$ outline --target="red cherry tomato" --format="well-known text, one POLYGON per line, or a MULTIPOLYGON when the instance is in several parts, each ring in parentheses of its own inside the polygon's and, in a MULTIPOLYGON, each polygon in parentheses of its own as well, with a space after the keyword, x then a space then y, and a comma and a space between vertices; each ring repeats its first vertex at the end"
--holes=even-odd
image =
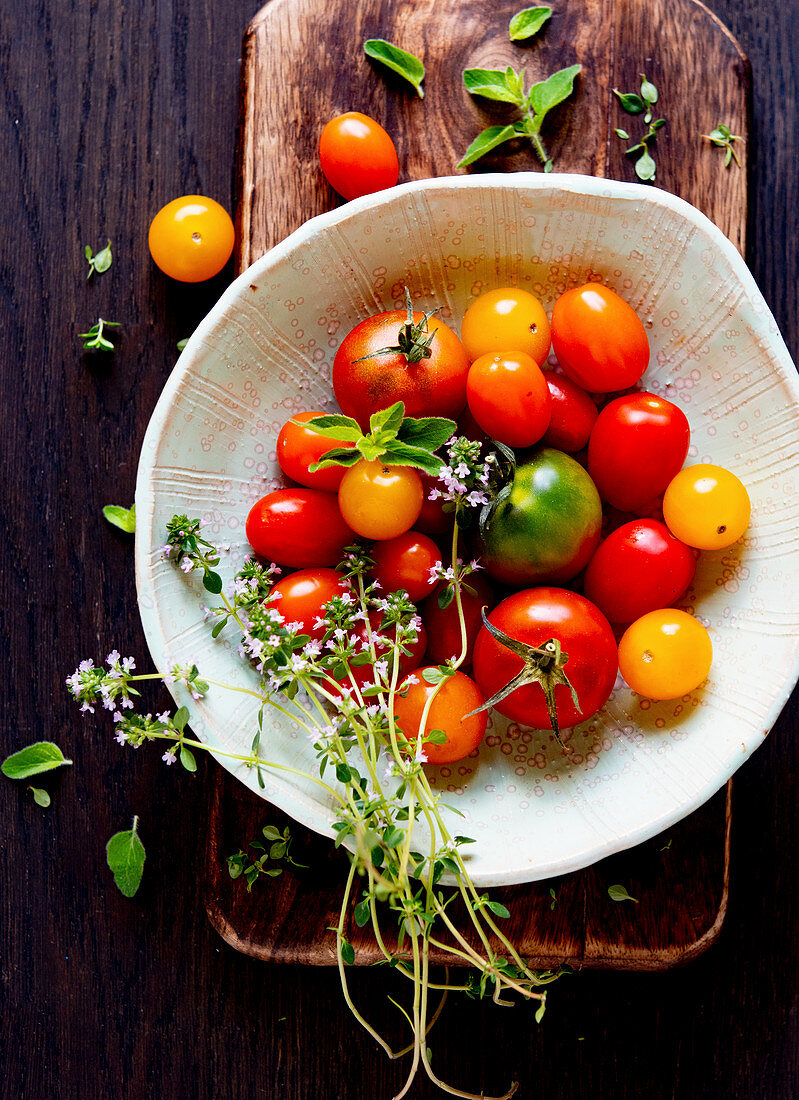
POLYGON ((398 181, 399 167, 396 149, 390 136, 376 121, 358 112, 348 112, 330 120, 323 129, 319 144, 320 165, 326 178, 335 191, 348 200, 394 186, 398 181))
MULTIPOLYGON (((335 356, 332 380, 336 399, 345 414, 354 417, 365 431, 369 431, 369 418, 376 411, 387 408, 400 400, 404 402, 406 416, 416 417, 437 416, 456 418, 466 405, 466 381, 469 369, 469 361, 464 348, 456 334, 441 320, 431 316, 427 330, 434 333, 429 355, 411 363, 403 352, 393 351, 372 355, 380 349, 398 346, 399 336, 407 321, 407 310, 395 310, 371 316, 359 324, 345 337, 335 356)), ((413 312, 414 324, 423 321, 423 313, 413 312)))
POLYGON ((572 454, 582 450, 587 444, 593 427, 598 417, 597 407, 590 395, 567 377, 554 371, 546 370, 543 374, 548 386, 551 399, 551 416, 549 424, 542 438, 544 444, 572 454))
POLYGON ((584 576, 584 591, 587 598, 597 605, 611 622, 628 623, 653 610, 669 607, 684 594, 694 577, 696 560, 692 551, 672 535, 664 524, 652 519, 632 520, 614 531, 601 543, 590 562, 584 576))
POLYGON ((608 404, 599 415, 590 437, 588 449, 588 470, 603 500, 622 511, 629 512, 646 511, 652 500, 662 492, 682 466, 687 454, 690 440, 690 427, 684 413, 672 403, 651 393, 641 392, 618 398, 608 404))
MULTIPOLYGON (((439 595, 447 586, 440 582, 437 588, 423 603, 421 610, 428 633, 428 659, 438 665, 460 656, 462 644, 460 624, 456 605, 454 600, 442 609, 438 602, 439 595)), ((463 583, 473 590, 471 593, 463 587, 461 597, 467 638, 466 665, 471 663, 475 641, 482 625, 481 611, 483 607, 492 608, 495 599, 492 587, 485 578, 478 574, 468 576, 463 583)))
POLYGON ((375 562, 374 576, 385 592, 406 590, 411 601, 417 602, 429 594, 437 583, 436 576, 430 572, 442 563, 441 553, 432 539, 414 530, 410 530, 395 538, 379 542, 372 549, 372 556, 375 562))
POLYGON ((354 540, 354 533, 341 516, 336 495, 315 489, 302 488, 277 490, 260 499, 250 510, 246 523, 246 536, 256 554, 260 557, 292 568, 308 568, 320 566, 334 567, 341 559, 343 548, 354 540))
POLYGON ((424 497, 421 511, 415 525, 417 529, 427 534, 441 534, 452 531, 454 524, 454 512, 445 512, 443 506, 443 500, 439 498, 431 500, 429 496, 431 489, 441 487, 439 480, 419 471, 420 479, 422 483, 424 497))
POLYGON ((541 438, 549 423, 551 412, 551 399, 548 387, 542 372, 531 356, 524 352, 489 352, 475 359, 469 371, 467 382, 467 398, 468 406, 478 426, 491 437, 511 447, 523 448, 531 446, 541 438))
MULTIPOLYGON (((445 744, 426 743, 423 747, 426 761, 432 764, 448 764, 463 759, 478 747, 484 735, 487 723, 487 712, 483 711, 469 717, 464 717, 483 704, 484 698, 477 685, 466 675, 458 671, 441 685, 430 707, 425 727, 425 734, 435 730, 443 731, 447 739, 445 744)), ((417 671, 413 676, 417 682, 404 685, 408 687, 407 694, 395 697, 395 719, 406 738, 411 741, 417 739, 426 701, 435 690, 434 685, 427 683, 417 671)))
MULTIPOLYGON (((417 641, 406 645, 408 652, 399 656, 398 682, 418 667, 425 656, 428 637, 424 626, 420 621, 417 641)), ((352 675, 357 685, 361 688, 376 683, 372 663, 351 666, 352 675)), ((392 643, 396 633, 396 625, 381 630, 382 614, 373 611, 369 613, 370 627, 374 638, 387 638, 392 643)), ((369 652, 369 639, 365 624, 360 622, 356 632, 356 637, 359 642, 359 652, 369 652)), ((390 647, 375 641, 375 653, 378 660, 384 658, 390 647)), ((344 685, 352 684, 348 675, 338 681, 344 685)), ((389 683, 392 671, 389 664, 389 683)))
POLYGON ((552 313, 551 330, 553 349, 564 372, 581 387, 593 393, 609 392, 630 388, 641 378, 649 363, 649 343, 644 326, 633 309, 613 291, 599 283, 589 283, 568 291, 556 300, 552 313))
MULTIPOLYGON (((539 646, 551 639, 556 639, 569 658, 564 670, 577 694, 580 706, 576 708, 567 685, 559 685, 553 688, 560 729, 569 728, 588 719, 605 704, 613 688, 618 668, 616 643, 611 627, 599 609, 582 596, 560 588, 545 587, 517 592, 504 600, 488 616, 492 623, 511 637, 533 646, 539 646)), ((478 636, 474 653, 475 678, 483 694, 489 698, 512 680, 523 668, 523 660, 500 643, 483 627, 478 636)), ((495 706, 498 712, 513 720, 538 729, 551 728, 544 692, 540 685, 533 683, 518 688, 495 706)))
POLYGON ((322 616, 325 605, 335 596, 349 591, 349 585, 335 570, 326 568, 302 569, 283 578, 275 585, 270 596, 270 600, 286 622, 300 622, 301 632, 317 639, 321 638, 325 630, 316 624, 316 620, 322 616))
POLYGON ((354 446, 353 442, 323 437, 304 425, 308 420, 325 414, 320 411, 298 413, 281 428, 277 442, 277 458, 283 474, 304 486, 335 492, 338 488, 345 471, 345 467, 331 467, 311 473, 309 467, 320 460, 323 454, 334 448, 346 448, 354 446))

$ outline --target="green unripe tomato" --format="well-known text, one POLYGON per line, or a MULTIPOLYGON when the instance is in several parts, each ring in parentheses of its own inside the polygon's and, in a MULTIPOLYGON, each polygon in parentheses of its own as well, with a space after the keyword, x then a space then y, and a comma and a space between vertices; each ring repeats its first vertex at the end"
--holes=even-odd
POLYGON ((526 586, 570 580, 586 566, 599 542, 602 517, 600 496, 590 476, 576 460, 561 451, 546 447, 535 452, 530 460, 517 467, 509 496, 498 505, 490 517, 483 534, 482 563, 489 574, 500 582, 516 586, 526 586))

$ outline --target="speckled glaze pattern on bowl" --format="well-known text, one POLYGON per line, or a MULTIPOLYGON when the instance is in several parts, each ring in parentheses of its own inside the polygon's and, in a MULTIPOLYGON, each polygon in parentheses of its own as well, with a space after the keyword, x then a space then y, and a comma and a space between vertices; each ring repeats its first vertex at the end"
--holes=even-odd
MULTIPOLYGON (((246 552, 244 522, 252 502, 283 484, 274 451, 279 427, 301 409, 335 409, 330 382, 334 352, 348 329, 372 312, 402 306, 405 283, 422 309, 443 305, 442 316, 456 327, 473 297, 496 286, 518 285, 541 297, 549 311, 557 294, 588 279, 604 281, 629 302, 647 324, 653 354, 641 385, 678 403, 692 423, 690 462, 709 461, 730 467, 744 480, 753 501, 753 522, 743 541, 725 551, 702 554, 693 586, 680 604, 707 625, 714 645, 714 666, 705 687, 675 702, 651 703, 618 682, 611 701, 599 715, 569 735, 573 754, 567 759, 550 734, 493 717, 481 748, 458 765, 429 769, 434 783, 466 817, 456 827, 478 841, 470 850, 472 876, 481 885, 517 883, 566 873, 655 835, 706 801, 764 740, 799 674, 799 485, 799 391, 795 368, 756 284, 735 249, 700 212, 661 190, 582 176, 515 174, 426 180, 360 199, 307 223, 237 279, 193 335, 163 390, 144 439, 137 482, 136 570, 140 609, 148 643, 157 668, 194 661, 207 678, 253 688, 257 677, 239 658, 233 629, 212 641, 201 607, 208 599, 195 575, 187 578, 160 554, 166 523, 175 511, 204 517, 207 537, 227 547, 220 570, 228 581, 246 552)), ((216 689, 195 705, 176 684, 175 700, 191 705, 193 730, 211 745, 245 755, 250 751, 258 709, 254 697, 216 689)), ((239 779, 304 824, 328 835, 333 814, 319 787, 286 773, 269 773, 262 792, 251 769, 221 760, 239 779)), ((295 723, 267 712, 262 740, 263 753, 277 763, 316 771, 312 745, 295 723)))

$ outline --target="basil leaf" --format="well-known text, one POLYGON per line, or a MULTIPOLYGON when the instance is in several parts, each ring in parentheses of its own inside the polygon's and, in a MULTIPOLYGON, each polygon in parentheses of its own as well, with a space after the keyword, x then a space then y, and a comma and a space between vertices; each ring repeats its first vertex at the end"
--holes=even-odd
MULTIPOLYGON (((363 434, 358 422, 352 418, 337 414, 315 417, 301 425, 324 437, 347 441, 357 442, 363 434)), ((301 423, 294 420, 293 423, 301 423)))
POLYGON ((425 449, 420 447, 410 446, 395 440, 385 447, 383 452, 384 459, 387 464, 411 466, 420 469, 433 476, 437 475, 442 465, 442 460, 425 449))
POLYGON ((361 455, 357 449, 353 448, 335 448, 324 453, 318 462, 310 465, 308 470, 312 473, 318 470, 340 465, 341 466, 352 466, 361 460, 361 455))
POLYGON ((394 404, 371 415, 370 420, 370 433, 381 431, 396 433, 401 426, 404 414, 404 404, 401 400, 394 404))
POLYGON ((575 78, 582 68, 581 64, 575 64, 554 73, 544 81, 533 85, 528 96, 528 103, 533 109, 535 116, 535 122, 539 128, 547 112, 569 97, 573 90, 575 78))
POLYGON ((455 421, 439 417, 431 417, 418 419, 407 417, 403 421, 397 433, 397 438, 402 442, 410 446, 418 446, 430 451, 435 451, 450 439, 457 429, 457 425, 455 421))
POLYGON ((133 533, 135 530, 135 505, 132 505, 130 509, 126 509, 120 506, 110 505, 105 505, 102 510, 104 516, 109 523, 128 533, 133 533))
POLYGON ((616 884, 608 887, 608 894, 611 899, 618 902, 627 900, 638 903, 638 899, 631 896, 623 885, 616 884))
POLYGON ((643 181, 649 181, 654 179, 656 174, 656 164, 649 152, 645 147, 644 151, 636 162, 635 167, 636 176, 643 181))
POLYGON ((141 881, 146 854, 137 832, 138 817, 134 816, 132 829, 114 834, 106 845, 107 862, 119 890, 127 897, 134 896, 141 881))
POLYGON ((545 23, 551 17, 552 9, 547 6, 538 6, 520 10, 511 19, 509 25, 509 36, 511 41, 522 41, 531 37, 538 33, 545 23))
POLYGON ((459 168, 466 167, 490 152, 501 144, 518 136, 513 125, 495 126, 489 127, 482 131, 467 149, 463 157, 455 167, 459 168))
POLYGON ((11 779, 22 779, 49 771, 64 765, 71 765, 73 761, 64 757, 62 752, 56 744, 48 741, 39 741, 32 744, 10 755, 4 760, 0 769, 4 775, 11 779))
POLYGON ((636 93, 623 93, 618 91, 618 89, 613 89, 614 93, 617 97, 622 108, 628 113, 633 115, 643 113, 645 106, 643 101, 636 93))
POLYGON ((50 806, 51 802, 51 798, 48 792, 45 790, 31 786, 29 789, 31 790, 35 803, 41 807, 46 808, 50 806))
POLYGON ((424 92, 421 86, 425 73, 424 63, 418 57, 383 39, 371 39, 364 42, 364 53, 370 58, 382 64, 397 73, 412 85, 420 98, 424 98, 424 92))
POLYGON ((658 92, 656 86, 646 79, 647 78, 641 73, 642 81, 640 89, 641 96, 646 103, 651 104, 657 103, 658 98, 658 92))
POLYGON ((472 95, 479 95, 487 99, 515 104, 520 107, 524 101, 518 90, 521 86, 521 79, 510 66, 507 70, 469 69, 463 71, 463 80, 466 90, 472 95), (510 85, 508 79, 509 73, 518 79, 518 87, 514 80, 510 85))

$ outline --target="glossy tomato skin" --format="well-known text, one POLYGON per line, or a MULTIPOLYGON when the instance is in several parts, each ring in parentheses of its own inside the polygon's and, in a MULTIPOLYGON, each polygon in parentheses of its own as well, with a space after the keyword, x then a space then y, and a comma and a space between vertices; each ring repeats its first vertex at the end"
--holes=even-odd
POLYGON ((335 191, 348 200, 394 186, 398 181, 399 167, 396 149, 390 136, 376 121, 358 112, 348 112, 330 120, 323 129, 319 144, 320 165, 326 178, 335 191))
MULTIPOLYGON (((389 407, 398 401, 404 401, 406 417, 438 416, 456 418, 466 405, 466 382, 470 362, 457 335, 441 320, 431 317, 427 327, 435 333, 431 346, 431 356, 411 364, 400 351, 372 356, 380 348, 397 346, 399 329, 407 322, 407 310, 394 310, 372 316, 357 325, 344 339, 335 356, 332 377, 335 396, 343 412, 356 419, 364 431, 369 431, 369 418, 375 412, 389 407)), ((414 323, 422 322, 423 313, 413 312, 414 323)))
MULTIPOLYGON (((516 592, 500 603, 488 616, 491 622, 511 637, 536 647, 555 637, 569 658, 564 670, 578 695, 580 706, 575 708, 568 686, 558 685, 554 690, 559 725, 564 730, 587 720, 605 704, 612 691, 618 669, 616 642, 609 622, 590 601, 579 595, 560 588, 544 587, 516 592)), ((503 646, 483 627, 478 636, 474 653, 475 679, 487 699, 513 679, 523 667, 522 659, 503 646)), ((495 707, 499 712, 512 720, 540 729, 551 728, 543 689, 537 684, 529 684, 517 689, 495 707)))
POLYGON ((354 533, 342 518, 335 495, 311 488, 277 490, 262 498, 250 510, 246 523, 246 536, 256 554, 260 557, 284 566, 301 569, 322 566, 333 567, 341 560, 343 548, 354 540, 354 533))
POLYGON ((384 592, 406 590, 411 602, 417 602, 429 595, 437 582, 434 570, 442 565, 442 555, 434 541, 427 536, 415 530, 410 530, 399 536, 376 543, 372 550, 372 556, 375 563, 373 574, 384 592))
POLYGON ((504 583, 516 586, 570 580, 585 567, 599 542, 602 519, 601 502, 597 490, 588 474, 572 457, 554 449, 544 447, 535 452, 529 461, 517 467, 510 494, 492 513, 483 536, 482 564, 490 576, 504 583))
MULTIPOLYGON (((435 664, 442 664, 460 656, 462 644, 460 624, 455 600, 442 609, 438 602, 439 593, 447 586, 441 581, 436 589, 422 604, 421 610, 428 634, 428 659, 435 664)), ((484 606, 489 610, 496 600, 493 589, 487 580, 478 573, 467 577, 464 582, 473 592, 462 589, 461 595, 467 641, 467 647, 464 664, 469 665, 472 659, 475 641, 482 625, 481 610, 484 606)))
POLYGON ((566 376, 547 369, 543 374, 548 387, 551 399, 551 414, 549 424, 542 438, 542 443, 571 454, 581 451, 587 444, 598 415, 596 404, 588 393, 566 376))
POLYGON ((331 568, 300 569, 284 577, 275 585, 269 599, 286 622, 300 622, 302 632, 317 640, 323 636, 325 630, 316 624, 316 620, 322 617, 325 605, 334 597, 349 591, 349 586, 341 575, 331 568))
MULTIPOLYGON (((487 724, 487 712, 483 711, 469 717, 464 717, 484 702, 484 696, 471 678, 458 671, 441 685, 430 707, 424 732, 436 729, 443 730, 447 737, 446 744, 425 743, 424 750, 426 761, 431 764, 448 764, 463 759, 476 749, 482 740, 487 724)), ((397 723, 409 741, 417 737, 426 701, 436 688, 424 680, 421 670, 412 675, 417 682, 408 685, 407 694, 395 697, 395 716, 397 723)))
POLYGON ((443 507, 444 501, 440 498, 430 500, 430 493, 433 488, 440 488, 441 484, 438 479, 419 471, 420 478, 423 490, 423 501, 421 511, 415 523, 416 528, 426 534, 431 535, 451 533, 454 525, 454 512, 445 512, 443 507))
POLYGON ((566 292, 557 299, 553 308, 551 325, 553 350, 563 371, 582 388, 593 393, 605 393, 629 388, 637 383, 648 366, 650 350, 645 328, 633 309, 613 291, 599 283, 589 283, 566 292))
POLYGON ((541 302, 533 294, 519 288, 506 287, 492 290, 481 295, 468 307, 461 326, 461 337, 471 362, 487 353, 502 351, 522 352, 530 356, 539 367, 545 362, 550 348, 550 324, 541 302))
POLYGON ((719 550, 731 545, 742 536, 749 524, 751 516, 751 502, 746 488, 736 475, 722 467, 703 463, 687 467, 679 472, 668 485, 663 500, 664 519, 671 532, 695 548, 707 550, 719 550))
POLYGON ((225 209, 214 200, 200 195, 188 195, 173 200, 158 211, 150 225, 148 235, 149 250, 156 265, 166 274, 177 281, 191 283, 207 280, 220 272, 231 256, 235 237, 233 222, 225 209))
POLYGON ((515 448, 527 448, 539 440, 549 424, 551 413, 551 397, 544 375, 532 357, 522 352, 488 352, 473 362, 467 378, 467 397, 468 407, 478 426, 490 437, 515 448))
POLYGON ((419 517, 423 502, 423 488, 418 472, 409 466, 387 466, 378 459, 372 461, 362 460, 347 469, 339 487, 338 500, 342 516, 357 534, 373 540, 393 539, 409 530, 419 517))
POLYGON ((354 446, 352 442, 323 437, 304 425, 308 420, 325 414, 320 411, 297 413, 281 427, 277 442, 277 458, 283 474, 302 485, 332 492, 337 491, 346 467, 331 467, 313 472, 308 467, 318 462, 324 453, 334 448, 346 448, 354 446))
POLYGON ((651 611, 670 606, 684 594, 694 577, 696 560, 690 548, 675 538, 663 523, 650 519, 640 519, 629 522, 612 532, 598 547, 587 568, 584 579, 584 595, 595 604, 612 623, 629 623, 651 611))
POLYGON ((592 431, 588 448, 588 469, 603 499, 614 507, 624 512, 648 511, 652 502, 667 486, 685 461, 690 441, 690 428, 686 416, 676 405, 654 394, 642 392, 620 397, 610 402, 601 412, 592 431))
POLYGON ((713 658, 711 639, 705 627, 685 611, 670 609, 663 609, 651 612, 632 623, 625 632, 619 644, 619 667, 624 680, 637 693, 653 700, 663 700, 680 698, 699 687, 708 676, 713 658))

